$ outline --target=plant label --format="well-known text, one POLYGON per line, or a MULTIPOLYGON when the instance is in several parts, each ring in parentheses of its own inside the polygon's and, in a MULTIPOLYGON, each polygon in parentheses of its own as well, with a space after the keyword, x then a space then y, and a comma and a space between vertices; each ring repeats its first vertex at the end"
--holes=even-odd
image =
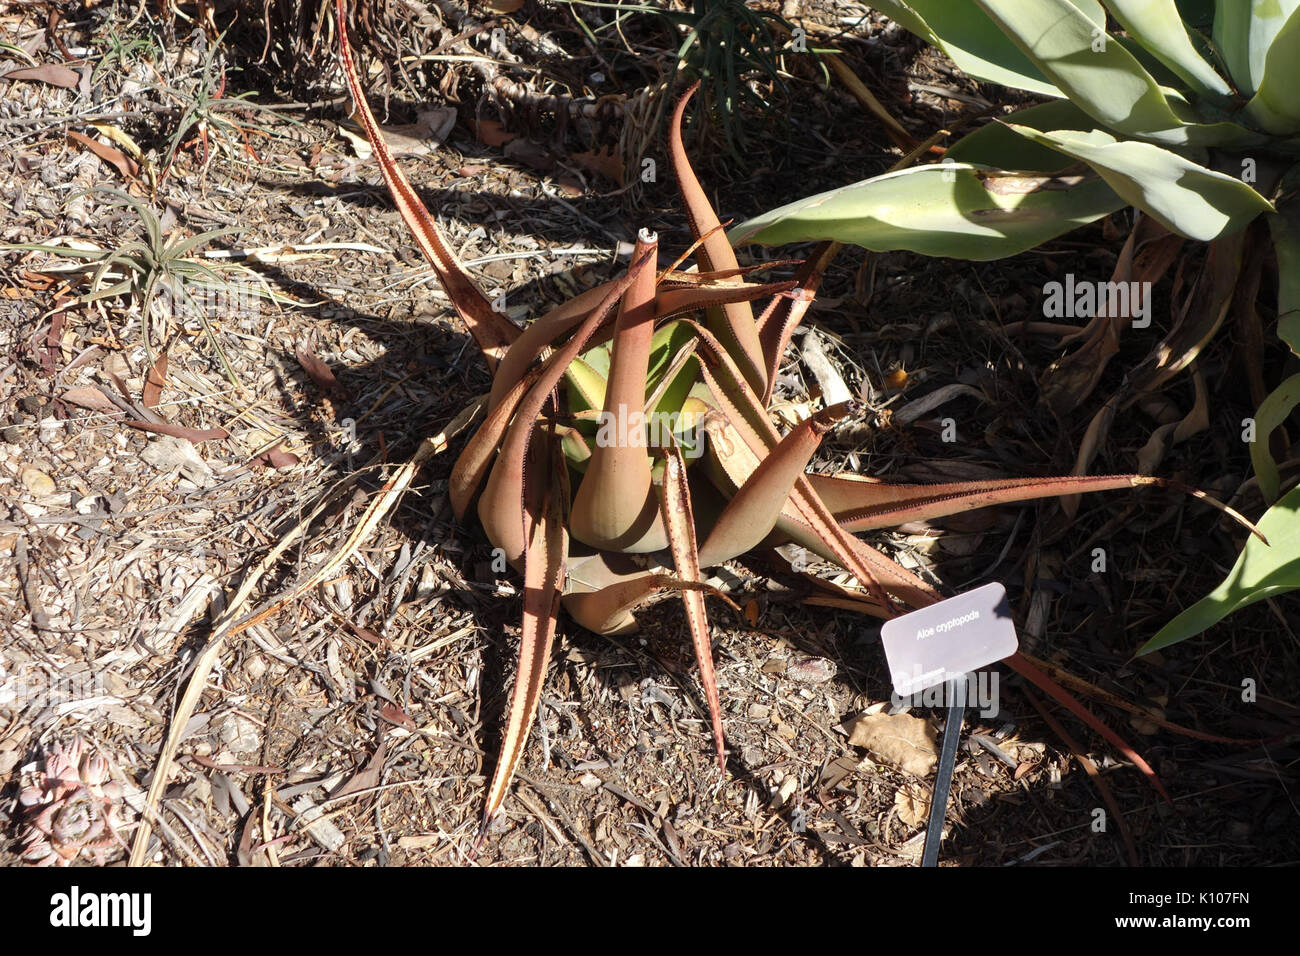
POLYGON ((1005 658, 1016 652, 1018 642, 1003 584, 995 582, 888 621, 882 627, 881 634, 895 692, 900 697, 907 697, 1005 658))

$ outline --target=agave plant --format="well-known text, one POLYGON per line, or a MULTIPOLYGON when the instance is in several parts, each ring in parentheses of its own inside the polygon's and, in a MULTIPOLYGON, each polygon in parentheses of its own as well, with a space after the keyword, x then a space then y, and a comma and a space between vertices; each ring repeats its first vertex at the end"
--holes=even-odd
MULTIPOLYGON (((1076 464, 1075 473, 1085 472, 1118 410, 1132 406, 1192 363, 1233 310, 1249 328, 1260 326, 1254 304, 1270 242, 1278 265, 1276 332, 1300 356, 1300 31, 1300 0, 884 0, 876 5, 906 28, 942 49, 970 76, 1052 98, 1050 102, 1022 109, 967 136, 948 149, 944 162, 892 173, 789 204, 739 226, 733 236, 767 243, 836 240, 872 248, 986 260, 1011 255, 1131 204, 1143 214, 1120 255, 1113 282, 1154 282, 1175 263, 1184 238, 1209 242, 1203 270, 1178 266, 1189 291, 1168 332, 1095 415, 1076 464)), ((1131 319, 1122 308, 1097 308, 1085 328, 1067 338, 1079 346, 1046 371, 1044 399, 1061 414, 1093 392, 1131 319)), ((1282 486, 1268 439, 1300 402, 1300 375, 1267 389, 1258 354, 1247 355, 1258 430, 1248 449, 1266 502, 1277 502, 1282 486)), ((1167 443, 1195 432, 1191 416, 1186 424, 1165 426, 1153 436, 1147 460, 1158 461, 1167 443)), ((1268 557, 1273 565, 1300 567, 1300 551, 1268 557)), ((1242 335, 1258 351, 1259 332, 1242 335)))
MULTIPOLYGON (((815 256, 802 265, 792 283, 749 283, 687 159, 680 128, 693 89, 676 104, 670 131, 672 162, 689 220, 700 271, 660 268, 657 237, 642 230, 626 274, 582 293, 520 329, 498 312, 461 266, 386 147, 351 61, 342 0, 338 0, 342 61, 359 114, 395 203, 494 374, 487 415, 454 464, 448 493, 458 519, 467 517, 477 494, 477 516, 489 540, 524 577, 520 660, 500 755, 485 803, 485 825, 502 805, 536 712, 561 607, 581 625, 601 634, 624 634, 636 626, 635 611, 666 592, 680 592, 711 718, 716 756, 725 771, 724 737, 706 613, 704 571, 764 545, 794 542, 849 571, 861 585, 860 609, 883 618, 940 600, 940 591, 856 537, 855 532, 1007 502, 1160 483, 1160 479, 1132 475, 998 480, 925 486, 888 484, 851 475, 827 476, 804 473, 823 435, 852 408, 827 407, 781 435, 767 411, 781 358, 819 283, 823 259, 815 256), (750 302, 771 297, 757 318, 750 302)), ((1094 725, 1160 784, 1132 750, 1021 654, 1006 662, 1094 725)))

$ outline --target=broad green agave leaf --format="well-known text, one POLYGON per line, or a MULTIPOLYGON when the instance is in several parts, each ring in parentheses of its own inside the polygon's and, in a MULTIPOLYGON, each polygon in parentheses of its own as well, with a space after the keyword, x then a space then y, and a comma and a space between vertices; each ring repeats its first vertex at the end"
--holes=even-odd
POLYGON ((1278 468, 1272 457, 1269 447, 1269 436, 1290 414, 1293 409, 1300 404, 1300 374, 1296 374, 1283 381, 1261 404, 1255 414, 1255 441, 1249 446, 1252 462, 1265 500, 1271 502, 1276 500, 1280 489, 1280 477, 1278 468))
POLYGON ((1272 204, 1244 182, 1206 168, 1161 147, 1145 143, 1117 140, 1105 132, 1045 131, 1013 125, 1013 129, 1037 143, 1051 147, 1084 162, 1096 170, 1125 201, 1145 211, 1169 229, 1189 238, 1206 241, 1241 230, 1260 213, 1274 211, 1272 204))
POLYGON ((1296 355, 1300 355, 1300 166, 1294 168, 1282 179, 1281 192, 1289 198, 1278 200, 1277 214, 1269 217, 1270 230, 1276 253, 1279 277, 1278 296, 1278 334, 1296 355))
POLYGON ((1132 38, 1200 95, 1223 97, 1229 96, 1231 92, 1227 84, 1197 50, 1189 35, 1175 0, 1106 0, 1106 6, 1132 38))
POLYGON ((1011 129, 1007 124, 1023 125, 1043 132, 1070 130, 1085 132, 1095 129, 1096 123, 1088 114, 1067 99, 1061 99, 1025 108, 1007 115, 1002 122, 989 122, 970 133, 947 149, 943 160, 996 168, 1055 173, 1077 164, 1077 160, 1052 147, 1034 142, 1011 129))
POLYGON ((733 243, 753 241, 768 245, 829 240, 854 244, 876 251, 906 250, 927 255, 986 260, 1015 255, 1127 205, 1103 180, 1091 175, 1056 176, 1013 172, 967 163, 946 163, 905 169, 796 201, 742 223, 730 233, 733 243))
MULTIPOLYGON (((975 3, 946 0, 879 0, 874 6, 907 29, 945 52, 961 70, 974 78, 1053 97, 1061 97, 1061 93, 1030 60, 975 3)), ((1080 0, 1087 6, 1104 22, 1104 14, 1093 0, 1080 0)))
POLYGON ((1263 75, 1255 95, 1247 105, 1246 111, 1259 126, 1277 135, 1293 134, 1300 130, 1300 58, 1300 7, 1298 7, 1275 36, 1266 56, 1263 75))
POLYGON ((1264 77, 1269 51, 1276 37, 1300 5, 1300 0, 1217 0, 1212 33, 1214 41, 1240 94, 1245 97, 1253 97, 1264 77))
POLYGON ((1270 540, 1268 546, 1251 536, 1236 563, 1224 581, 1207 596, 1181 613, 1138 650, 1139 655, 1162 649, 1200 633, 1232 613, 1260 600, 1279 596, 1300 587, 1300 487, 1296 487, 1268 511, 1258 523, 1259 530, 1270 540))
POLYGON ((1126 48, 1069 0, 976 0, 996 24, 1004 30, 1063 94, 1106 127, 1125 134, 1170 145, 1209 145, 1239 140, 1242 130, 1234 124, 1186 122, 1159 84, 1126 48))

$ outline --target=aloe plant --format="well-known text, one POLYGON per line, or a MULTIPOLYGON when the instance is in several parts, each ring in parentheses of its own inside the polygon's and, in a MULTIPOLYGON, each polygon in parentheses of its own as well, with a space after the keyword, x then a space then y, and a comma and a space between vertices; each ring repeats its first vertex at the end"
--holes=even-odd
POLYGON ((240 263, 215 268, 192 255, 210 241, 243 231, 240 227, 224 227, 187 237, 171 238, 164 234, 160 218, 146 202, 119 190, 107 187, 96 187, 76 196, 91 194, 105 197, 102 204, 107 208, 121 207, 135 212, 143 228, 143 239, 128 239, 113 248, 88 248, 71 245, 32 243, 0 244, 0 252, 34 252, 96 264, 87 292, 78 300, 81 305, 125 296, 137 303, 140 311, 143 342, 149 363, 153 363, 159 344, 168 338, 167 309, 157 309, 163 295, 197 317, 232 387, 242 388, 225 355, 201 299, 204 295, 217 293, 232 297, 245 294, 287 305, 296 305, 292 299, 274 291, 262 276, 240 263), (229 279, 232 274, 242 280, 238 285, 229 279), (110 283, 119 273, 123 277, 110 283))
MULTIPOLYGON (((477 495, 477 516, 489 540, 524 577, 520 655, 501 752, 485 802, 485 827, 505 798, 535 715, 561 607, 580 625, 602 634, 624 634, 636 626, 635 612, 664 592, 680 593, 711 718, 716 756, 725 770, 724 734, 706 616, 704 570, 766 545, 795 542, 848 570, 862 586, 861 609, 883 618, 940 600, 940 591, 856 537, 855 532, 991 505, 1065 494, 1163 484, 1160 479, 1133 475, 1018 479, 921 486, 804 473, 823 435, 853 409, 842 405, 822 410, 781 435, 766 411, 782 355, 819 284, 825 255, 804 262, 793 282, 748 282, 691 167, 680 134, 691 90, 676 105, 670 130, 672 161, 695 243, 699 272, 659 267, 658 238, 642 230, 627 274, 590 289, 520 329, 496 311, 458 261, 389 151, 366 101, 349 49, 343 0, 337 0, 342 60, 357 110, 394 201, 494 374, 486 415, 454 464, 448 491, 457 518, 467 518, 477 495), (726 502, 715 510, 695 507, 720 497, 726 502), (750 302, 769 297, 757 318, 750 302)), ((1096 727, 1160 785, 1137 753, 1019 653, 1006 662, 1096 727)))

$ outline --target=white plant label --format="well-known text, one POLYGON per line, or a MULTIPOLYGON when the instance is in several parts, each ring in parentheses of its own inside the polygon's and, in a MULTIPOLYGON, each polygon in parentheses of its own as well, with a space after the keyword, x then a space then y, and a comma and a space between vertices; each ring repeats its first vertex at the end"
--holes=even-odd
POLYGON ((905 698, 1003 659, 1016 652, 1018 641, 1003 585, 995 582, 888 621, 882 627, 881 635, 896 695, 905 698))

